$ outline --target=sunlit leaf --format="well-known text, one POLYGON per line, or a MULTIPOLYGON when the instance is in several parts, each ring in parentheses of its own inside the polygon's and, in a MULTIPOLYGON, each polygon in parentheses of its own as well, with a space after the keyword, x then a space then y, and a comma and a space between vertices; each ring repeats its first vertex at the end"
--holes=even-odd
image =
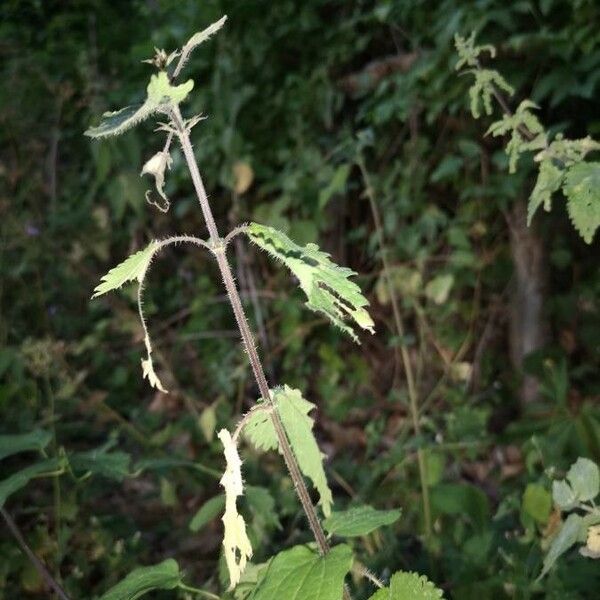
POLYGON ((103 113, 103 119, 99 125, 88 129, 84 134, 93 138, 100 138, 119 135, 143 121, 158 111, 163 111, 171 104, 178 104, 185 99, 194 86, 193 80, 189 80, 183 84, 174 86, 170 82, 166 72, 162 71, 157 74, 152 75, 147 88, 147 97, 143 104, 127 107, 117 111, 103 113))
POLYGON ((230 589, 234 588, 240 579, 248 560, 252 557, 252 548, 246 532, 246 525, 244 520, 237 510, 237 497, 243 495, 243 485, 241 471, 241 461, 235 444, 228 430, 223 429, 217 434, 224 447, 224 452, 227 464, 225 472, 220 481, 225 490, 225 512, 222 518, 224 525, 224 532, 223 547, 230 578, 230 589))
POLYGON ((558 558, 575 544, 578 540, 580 536, 582 528, 582 517, 572 512, 568 517, 562 526, 559 532, 553 540, 547 554, 544 559, 543 565, 543 569, 539 577, 540 578, 547 574, 558 558))
POLYGON ((320 556, 317 552, 306 546, 297 546, 276 555, 271 561, 264 576, 251 596, 252 600, 277 600, 281 599, 314 600, 341 600, 343 592, 344 579, 352 564, 352 551, 347 545, 340 545, 333 548, 324 556, 320 556))
POLYGON ((285 264, 299 280, 300 286, 306 295, 308 300, 306 304, 311 310, 325 314, 333 323, 358 341, 357 337, 353 330, 344 320, 349 317, 357 325, 373 333, 374 324, 366 309, 368 302, 356 284, 348 279, 356 273, 347 268, 338 266, 329 259, 329 255, 323 252, 314 244, 309 244, 303 247, 296 244, 279 230, 251 222, 246 231, 252 241, 271 255, 285 264))
POLYGON ((389 587, 379 590, 368 600, 439 600, 443 599, 443 592, 438 588, 424 576, 413 572, 397 572, 391 578, 389 587))
POLYGON ((567 209, 573 225, 588 244, 592 242, 595 233, 600 224, 600 162, 582 162, 571 167, 567 172, 563 188, 565 194, 567 198, 567 209))
POLYGON ((534 215, 540 206, 543 204, 546 211, 550 211, 552 194, 560 189, 564 178, 564 171, 555 166, 551 160, 543 160, 540 165, 538 175, 535 186, 529 198, 527 214, 527 223, 530 225, 534 215))
POLYGON ((597 465, 591 460, 580 457, 570 468, 567 474, 567 478, 570 483, 575 494, 580 502, 586 502, 594 499, 600 492, 600 471, 597 465))
POLYGON ((125 282, 137 280, 141 282, 152 259, 154 253, 159 245, 157 241, 152 241, 147 247, 131 255, 121 263, 112 269, 105 275, 101 278, 101 282, 94 290, 93 299, 110 291, 120 288, 125 282))
MULTIPOLYGON (((307 415, 316 406, 303 398, 299 390, 293 389, 286 385, 271 391, 274 403, 278 410, 289 441, 302 473, 312 481, 320 496, 319 502, 326 517, 330 515, 333 502, 331 491, 328 486, 323 464, 323 456, 319 448, 313 433, 314 420, 307 415)), ((265 450, 278 448, 279 444, 270 415, 267 411, 257 410, 244 428, 244 432, 257 448, 265 450)))

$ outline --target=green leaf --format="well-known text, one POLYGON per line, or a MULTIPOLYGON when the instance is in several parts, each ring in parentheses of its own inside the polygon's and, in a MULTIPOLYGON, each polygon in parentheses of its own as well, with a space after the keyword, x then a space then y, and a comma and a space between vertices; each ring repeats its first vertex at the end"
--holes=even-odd
POLYGON ((552 495, 554 503, 563 510, 569 510, 577 506, 578 502, 577 496, 574 492, 569 484, 566 481, 562 480, 560 481, 554 481, 552 487, 552 495))
POLYGON ((600 492, 600 472, 598 466, 592 461, 588 459, 580 457, 571 467, 568 472, 567 477, 575 494, 580 502, 586 502, 595 498, 600 492))
POLYGON ((120 451, 108 452, 106 447, 91 450, 91 451, 76 453, 69 456, 69 463, 74 471, 78 471, 89 472, 95 475, 100 475, 117 481, 121 481, 126 477, 130 475, 130 466, 131 456, 127 453, 120 451))
POLYGON ((491 511, 489 501, 485 493, 475 486, 468 484, 439 484, 431 488, 431 505, 433 510, 442 514, 453 515, 465 517, 473 523, 474 527, 480 530, 485 529, 489 522, 491 511))
POLYGON ((31 479, 53 473, 63 467, 65 462, 64 458, 54 458, 41 461, 23 469, 17 472, 0 482, 0 507, 2 507, 10 495, 11 495, 27 485, 31 479))
POLYGON ((105 275, 101 278, 101 282, 94 290, 93 299, 108 292, 119 288, 126 282, 135 280, 142 282, 153 255, 160 245, 157 241, 152 241, 147 247, 131 255, 121 263, 112 269, 105 275))
POLYGON ((543 569, 538 579, 546 575, 559 557, 576 543, 580 537, 583 523, 582 517, 574 513, 569 515, 556 536, 553 540, 548 552, 543 563, 543 569))
POLYGON ((548 520, 552 507, 552 498, 550 493, 541 485, 532 483, 528 484, 523 495, 522 505, 523 511, 537 522, 544 525, 548 520))
POLYGON ((432 583, 426 577, 413 572, 396 572, 392 577, 390 581, 390 586, 379 590, 368 600, 439 600, 443 599, 443 592, 432 583))
POLYGON ((264 576, 251 596, 252 600, 277 600, 281 599, 292 600, 341 600, 343 592, 344 580, 352 565, 352 551, 347 545, 338 545, 325 555, 321 556, 307 546, 297 546, 276 555, 271 561, 264 576))
POLYGON ((350 172, 351 164, 342 164, 335 171, 328 185, 319 192, 319 209, 322 210, 335 195, 343 193, 346 188, 346 183, 350 172))
POLYGON ((248 505, 253 514, 255 521, 261 526, 269 528, 280 529, 281 525, 276 511, 275 500, 268 489, 264 487, 247 485, 245 488, 245 494, 248 505))
POLYGON ((352 328, 345 323, 344 319, 348 317, 357 325, 373 333, 373 321, 364 307, 368 306, 368 302, 357 285, 348 279, 356 273, 350 269, 338 266, 330 260, 328 254, 319 250, 317 245, 309 244, 304 247, 297 245, 280 231, 267 226, 251 223, 246 230, 250 240, 286 265, 298 279, 301 287, 308 299, 306 304, 311 310, 325 314, 331 321, 358 342, 358 339, 352 328))
MULTIPOLYGON (((326 517, 330 516, 333 500, 331 492, 328 486, 323 466, 323 457, 312 431, 314 420, 307 415, 316 406, 303 398, 300 391, 286 385, 271 391, 274 404, 277 408, 289 441, 302 473, 312 481, 320 496, 319 502, 326 517)), ((269 413, 264 410, 256 410, 244 428, 244 432, 257 448, 265 450, 279 448, 278 440, 269 413)))
POLYGON ((225 498, 224 494, 220 494, 208 500, 201 506, 192 519, 189 525, 189 529, 193 532, 197 532, 210 522, 223 513, 225 508, 225 498))
POLYGON ((193 80, 189 80, 181 85, 172 86, 165 71, 151 76, 147 89, 147 98, 143 104, 129 106, 117 111, 104 113, 100 124, 85 131, 86 136, 94 138, 100 138, 118 135, 140 123, 158 111, 164 111, 169 105, 178 104, 185 99, 194 86, 193 80))
POLYGON ((6 457, 25 451, 42 451, 48 444, 52 438, 51 433, 43 430, 35 430, 27 433, 11 435, 0 435, 0 460, 6 457))
POLYGON ((425 295, 435 303, 439 305, 444 304, 447 300, 454 283, 454 276, 451 274, 443 274, 435 277, 430 281, 428 283, 425 288, 425 295))
POLYGON ((397 509, 393 510, 377 510, 370 506, 366 505, 351 508, 345 511, 334 512, 322 522, 328 533, 338 535, 344 537, 356 537, 365 535, 383 526, 391 524, 398 520, 401 514, 401 510, 397 509))
POLYGON ((101 596, 100 600, 135 600, 153 590, 170 590, 178 587, 182 580, 178 565, 176 561, 172 559, 168 559, 156 565, 137 568, 127 575, 124 579, 101 596))
POLYGON ((564 170, 560 169, 553 164, 551 160, 543 160, 540 165, 537 180, 528 202, 527 221, 528 227, 531 223, 532 219, 539 207, 543 204, 546 211, 549 211, 551 207, 551 198, 553 193, 559 190, 563 182, 564 176, 564 170))
POLYGON ((571 221, 586 243, 590 244, 597 229, 600 225, 600 163, 583 162, 575 165, 568 169, 563 187, 564 192, 567 198, 567 208, 571 221))

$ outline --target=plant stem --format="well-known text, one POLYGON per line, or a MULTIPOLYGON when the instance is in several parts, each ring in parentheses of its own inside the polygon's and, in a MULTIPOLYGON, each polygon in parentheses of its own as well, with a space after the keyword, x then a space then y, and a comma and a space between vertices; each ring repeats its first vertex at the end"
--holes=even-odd
MULTIPOLYGON (((386 285, 391 302, 395 326, 400 340, 400 350, 407 383, 411 418, 414 431, 417 436, 421 436, 421 427, 419 417, 419 399, 412 365, 405 341, 405 329, 396 292, 393 284, 382 222, 379 210, 363 156, 360 152, 357 157, 357 164, 360 170, 365 186, 365 193, 369 201, 374 223, 383 267, 383 273, 386 285)), ((426 538, 430 538, 432 534, 432 525, 426 461, 423 449, 419 447, 417 451, 417 458, 422 496, 425 531, 426 538)))
POLYGON ((175 106, 171 114, 208 230, 212 247, 240 333, 244 347, 249 359, 258 388, 262 397, 271 409, 271 417, 278 440, 280 449, 320 552, 323 556, 329 551, 330 547, 310 497, 299 467, 292 450, 276 406, 273 402, 268 384, 250 327, 248 323, 225 251, 226 246, 218 231, 194 154, 188 130, 183 121, 179 108, 175 106))
POLYGON ((61 587, 54 579, 42 562, 35 554, 28 545, 15 522, 7 511, 2 507, 0 507, 0 512, 13 536, 24 553, 27 556, 48 586, 52 589, 61 600, 69 600, 69 598, 61 587))

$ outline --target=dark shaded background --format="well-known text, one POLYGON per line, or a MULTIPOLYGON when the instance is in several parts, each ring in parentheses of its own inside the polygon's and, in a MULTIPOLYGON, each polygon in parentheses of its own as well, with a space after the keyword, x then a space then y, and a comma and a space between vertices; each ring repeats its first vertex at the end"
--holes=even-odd
MULTIPOLYGON (((196 585, 219 590, 221 526, 217 517, 195 533, 187 527, 198 507, 217 494, 223 455, 213 431, 230 426, 257 398, 215 267, 206 255, 186 248, 170 249, 153 267, 145 297, 158 372, 172 394, 155 393, 141 378, 142 337, 131 287, 90 303, 90 295, 102 274, 151 239, 177 233, 206 234, 179 151, 165 186, 173 205, 165 215, 143 201, 151 181, 138 177, 142 165, 164 142, 149 122, 109 142, 91 142, 81 134, 102 113, 141 100, 152 68, 141 63, 157 47, 171 51, 224 13, 230 17, 223 31, 195 52, 185 72, 197 84, 184 112, 209 116, 193 132, 196 153, 221 231, 250 218, 282 229, 298 242, 317 241, 338 263, 350 266, 371 302, 378 333, 357 346, 303 307, 303 298, 285 272, 242 243, 231 254, 271 381, 297 386, 318 406, 317 429, 338 507, 354 502, 404 509, 400 523, 355 543, 359 559, 384 577, 398 568, 425 572, 453 598, 592 598, 599 585, 597 565, 572 553, 543 584, 533 584, 540 567, 542 529, 522 518, 521 497, 528 482, 549 483, 544 468, 565 469, 579 454, 600 460, 599 380, 600 348, 598 241, 588 247, 571 227, 561 198, 528 229, 521 222, 523 206, 533 186, 531 161, 509 177, 501 140, 483 137, 491 119, 473 120, 468 111, 469 78, 456 75, 453 34, 477 31, 479 39, 499 48, 495 66, 517 90, 512 105, 529 96, 537 103, 543 124, 570 137, 600 136, 600 5, 594 1, 292 2, 107 1, 3 1, 0 7, 0 428, 4 434, 56 427, 51 453, 77 453, 102 446, 107 466, 86 480, 62 477, 58 528, 51 482, 37 479, 6 504, 32 545, 76 599, 101 593, 135 566, 175 556, 196 585), (381 280, 381 262, 358 156, 363 157, 377 200, 408 330, 407 337, 423 408, 421 437, 414 437, 390 304, 381 280), (426 447, 435 532, 424 545, 420 488, 414 452, 426 447), (527 322, 520 318, 538 297, 544 308, 527 322), (242 191, 239 171, 253 174, 249 188, 242 191)), ((246 483, 260 489, 246 507, 257 562, 309 537, 288 479, 277 456, 261 456, 244 448, 246 483)), ((0 540, 0 598, 47 597, 37 576, 3 528, 0 540)), ((25 455, 2 462, 2 477, 33 460, 25 455)))

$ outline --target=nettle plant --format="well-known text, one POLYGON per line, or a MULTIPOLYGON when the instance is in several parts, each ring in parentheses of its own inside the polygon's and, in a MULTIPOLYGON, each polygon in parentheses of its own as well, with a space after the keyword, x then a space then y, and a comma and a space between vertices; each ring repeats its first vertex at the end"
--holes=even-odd
MULTIPOLYGON (((133 280, 138 284, 137 302, 147 355, 141 362, 143 375, 153 387, 166 392, 153 364, 151 339, 143 308, 144 283, 152 261, 159 251, 174 244, 189 243, 208 251, 216 260, 260 396, 253 408, 242 418, 232 432, 222 428, 218 436, 223 445, 226 467, 220 482, 225 491, 223 551, 229 574, 229 592, 237 599, 272 600, 291 597, 337 600, 351 596, 344 582, 348 573, 369 578, 379 589, 371 599, 410 598, 414 600, 440 599, 443 593, 424 577, 414 573, 399 572, 393 575, 387 588, 355 559, 348 543, 332 544, 332 539, 363 536, 379 527, 395 522, 400 517, 400 510, 379 511, 369 506, 359 506, 340 512, 332 511, 333 499, 323 465, 323 457, 313 433, 313 419, 309 416, 315 405, 305 399, 300 391, 287 386, 271 387, 267 381, 252 331, 248 323, 227 256, 228 245, 236 236, 245 235, 253 244, 284 265, 293 273, 306 296, 308 308, 323 314, 336 326, 358 342, 356 327, 373 333, 374 324, 366 309, 368 302, 351 278, 355 273, 350 269, 338 266, 314 244, 299 246, 278 230, 254 222, 236 227, 224 237, 219 233, 195 158, 191 140, 191 130, 204 119, 200 114, 184 119, 180 107, 194 87, 194 81, 176 82, 192 51, 220 29, 226 21, 225 17, 193 36, 181 50, 169 54, 159 49, 149 62, 157 68, 147 87, 147 97, 143 104, 104 114, 100 124, 85 132, 89 137, 99 139, 121 134, 150 117, 163 117, 156 130, 167 135, 163 149, 152 156, 142 168, 142 174, 154 175, 156 191, 162 200, 157 204, 147 192, 146 198, 164 212, 169 209, 169 201, 164 192, 165 175, 171 164, 170 147, 174 139, 180 144, 209 234, 208 239, 184 235, 153 241, 107 273, 95 290, 96 298, 133 280), (314 544, 301 545, 281 552, 262 565, 250 564, 253 552, 243 516, 238 512, 237 499, 245 493, 238 446, 243 436, 259 450, 277 450, 283 457, 314 538, 314 544), (304 477, 311 481, 319 496, 318 510, 313 504, 304 477)), ((121 588, 121 597, 135 597, 153 589, 173 589, 173 576, 179 576, 171 560, 165 577, 165 563, 145 568, 136 575, 144 575, 146 586, 136 590, 121 588)), ((134 571, 123 584, 133 585, 137 578, 134 571)))
POLYGON ((495 137, 509 136, 505 151, 509 159, 509 173, 515 173, 520 155, 533 152, 538 171, 536 183, 529 197, 527 215, 527 221, 529 226, 535 214, 542 205, 547 212, 551 210, 553 196, 561 189, 566 199, 567 210, 572 224, 586 242, 590 244, 600 224, 600 162, 584 161, 589 153, 600 150, 600 143, 589 137, 574 140, 566 139, 560 132, 552 138, 533 111, 539 107, 529 99, 522 100, 516 110, 512 112, 502 93, 512 96, 515 90, 498 71, 482 67, 479 59, 485 52, 494 58, 497 50, 491 45, 475 45, 475 32, 466 39, 457 34, 454 40, 459 59, 455 68, 460 71, 473 74, 475 80, 469 91, 471 112, 474 118, 481 118, 482 110, 488 116, 493 114, 493 98, 504 113, 501 119, 491 124, 486 133, 495 137))

